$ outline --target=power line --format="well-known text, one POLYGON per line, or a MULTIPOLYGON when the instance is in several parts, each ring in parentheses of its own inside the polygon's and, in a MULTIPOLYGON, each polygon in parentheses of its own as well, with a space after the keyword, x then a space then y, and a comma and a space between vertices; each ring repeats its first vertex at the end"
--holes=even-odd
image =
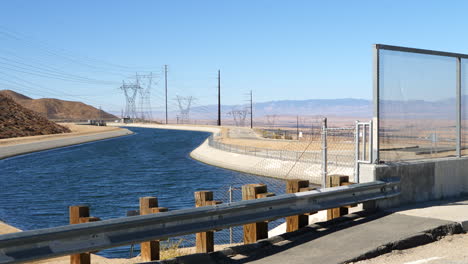
POLYGON ((29 68, 11 64, 7 63, 0 62, 0 68, 1 68, 12 71, 19 72, 36 76, 40 77, 53 79, 65 81, 70 82, 90 84, 109 85, 115 85, 116 83, 117 82, 103 81, 96 80, 90 79, 87 80, 83 79, 76 79, 76 76, 74 79, 69 77, 58 74, 47 72, 43 70, 39 69, 40 70, 34 69, 29 69, 29 68), (2 66, 6 65, 11 67, 2 66))
POLYGON ((29 64, 9 59, 9 58, 4 57, 0 57, 0 60, 8 61, 14 63, 14 64, 13 64, 9 63, 1 62, 0 63, 10 66, 22 69, 26 69, 30 68, 33 70, 41 72, 45 74, 49 74, 60 77, 73 79, 79 81, 91 82, 95 82, 101 84, 114 84, 114 86, 116 82, 111 81, 99 80, 68 73, 59 70, 53 67, 49 66, 45 66, 39 67, 29 64), (21 65, 25 66, 27 67, 22 67, 15 64, 20 64, 21 65))
MULTIPOLYGON (((32 46, 37 49, 38 48, 42 50, 51 55, 57 56, 75 63, 85 65, 89 67, 95 68, 100 68, 105 69, 96 65, 99 63, 108 65, 105 67, 110 67, 122 69, 126 69, 127 72, 133 71, 138 67, 133 67, 124 65, 120 65, 113 63, 106 62, 106 61, 81 55, 73 54, 73 52, 66 50, 62 48, 55 48, 51 46, 47 43, 42 41, 34 40, 28 40, 28 37, 17 32, 14 32, 5 28, 6 27, 0 27, 0 34, 10 39, 21 42, 27 45, 32 46)), ((140 68, 139 70, 145 70, 140 68)))

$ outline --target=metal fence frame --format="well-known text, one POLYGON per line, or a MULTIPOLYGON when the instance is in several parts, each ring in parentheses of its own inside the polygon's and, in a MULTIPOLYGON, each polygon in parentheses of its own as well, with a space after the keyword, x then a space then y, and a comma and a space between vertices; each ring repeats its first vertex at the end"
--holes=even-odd
POLYGON ((462 68, 461 63, 461 59, 468 59, 468 54, 464 54, 430 50, 405 47, 379 44, 374 44, 373 49, 373 100, 374 104, 373 111, 373 126, 372 135, 373 139, 372 162, 378 164, 380 161, 379 153, 380 147, 379 142, 380 118, 380 50, 387 50, 411 53, 449 57, 456 58, 457 63, 456 68, 456 156, 461 158, 461 141, 462 103, 461 99, 462 95, 462 76, 461 72, 462 68))
POLYGON ((356 183, 360 183, 359 174, 359 167, 362 162, 367 164, 372 163, 372 156, 373 132, 372 134, 373 128, 373 124, 372 119, 371 121, 365 122, 356 121, 355 134, 355 161, 356 159, 355 165, 354 180, 356 183), (368 152, 366 150, 367 146, 367 142, 369 142, 368 152), (361 138, 360 131, 364 132, 363 133, 361 138), (367 133, 369 135, 369 139, 366 138, 367 133), (362 144, 362 150, 360 149, 362 144))

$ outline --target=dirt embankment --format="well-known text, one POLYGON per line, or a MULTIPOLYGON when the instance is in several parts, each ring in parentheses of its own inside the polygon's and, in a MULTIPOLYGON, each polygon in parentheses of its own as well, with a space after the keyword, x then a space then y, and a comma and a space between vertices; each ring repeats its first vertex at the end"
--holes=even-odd
POLYGON ((6 138, 21 137, 54 134, 65 133, 72 132, 68 128, 57 124, 51 121, 37 113, 22 106, 16 102, 11 97, 1 94, 0 95, 0 139, 6 138))

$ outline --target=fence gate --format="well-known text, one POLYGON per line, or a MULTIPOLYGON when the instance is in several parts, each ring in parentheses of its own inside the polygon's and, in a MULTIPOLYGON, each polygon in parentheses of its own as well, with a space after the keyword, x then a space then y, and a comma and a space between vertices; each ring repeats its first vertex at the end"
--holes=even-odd
POLYGON ((372 153, 372 121, 364 122, 356 121, 355 136, 355 170, 354 177, 356 183, 359 183, 359 163, 371 163, 372 161, 371 157, 372 153))

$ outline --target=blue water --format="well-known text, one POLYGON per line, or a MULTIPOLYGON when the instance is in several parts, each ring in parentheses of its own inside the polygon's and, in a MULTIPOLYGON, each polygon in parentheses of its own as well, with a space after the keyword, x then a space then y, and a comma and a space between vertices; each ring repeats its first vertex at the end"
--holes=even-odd
MULTIPOLYGON (((129 128, 137 134, 128 136, 31 154, 0 160, 0 219, 20 229, 27 230, 59 226, 68 224, 68 206, 85 204, 90 206, 91 215, 105 219, 124 217, 127 211, 138 209, 139 197, 154 196, 158 198, 160 206, 167 207, 171 210, 194 207, 193 192, 201 190, 213 190, 216 199, 226 201, 228 185, 238 186, 248 183, 267 183, 270 191, 281 192, 284 188, 284 182, 278 180, 235 172, 203 164, 190 158, 188 154, 210 135, 203 132, 175 131, 141 128, 129 128)), ((129 247, 121 247, 103 251, 99 254, 109 257, 128 257, 129 247)), ((239 191, 234 197, 241 196, 239 191)))

